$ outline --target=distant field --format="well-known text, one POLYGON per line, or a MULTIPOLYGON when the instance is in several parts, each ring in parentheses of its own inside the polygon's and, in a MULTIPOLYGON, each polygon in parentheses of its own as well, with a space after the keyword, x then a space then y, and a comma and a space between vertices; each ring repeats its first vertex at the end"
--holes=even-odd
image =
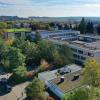
POLYGON ((22 28, 20 29, 7 29, 7 32, 27 32, 32 31, 30 29, 22 28))

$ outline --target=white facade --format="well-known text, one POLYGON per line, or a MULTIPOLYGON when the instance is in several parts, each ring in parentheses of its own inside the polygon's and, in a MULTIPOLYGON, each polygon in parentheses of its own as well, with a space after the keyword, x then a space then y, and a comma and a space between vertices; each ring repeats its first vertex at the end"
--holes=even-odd
MULTIPOLYGON (((73 55, 75 62, 81 64, 85 62, 87 58, 88 60, 89 58, 98 59, 99 61, 100 57, 100 49, 99 48, 97 49, 93 48, 95 49, 92 48, 91 50, 91 48, 83 47, 80 45, 80 46, 76 44, 69 44, 69 46, 71 49, 73 53, 73 55)), ((91 42, 91 44, 92 44, 92 43, 91 42)))
MULTIPOLYGON (((65 30, 52 31, 42 30, 38 30, 38 31, 40 34, 42 38, 42 39, 49 38, 57 38, 55 39, 59 38, 57 39, 61 38, 59 39, 64 38, 62 39, 67 38, 69 38, 70 36, 71 40, 73 36, 75 39, 75 35, 77 39, 77 35, 80 35, 80 32, 79 31, 65 30)), ((30 33, 30 35, 34 40, 34 36, 35 32, 34 31, 30 33)))
POLYGON ((51 41, 55 43, 55 44, 59 44, 60 45, 64 44, 68 45, 71 49, 73 54, 73 58, 75 62, 79 64, 83 64, 86 60, 86 59, 93 58, 99 61, 100 63, 100 36, 90 35, 85 35, 75 34, 77 35, 73 34, 74 35, 70 34, 71 32, 65 37, 59 36, 59 33, 57 37, 55 36, 51 38, 50 36, 49 41, 51 41))

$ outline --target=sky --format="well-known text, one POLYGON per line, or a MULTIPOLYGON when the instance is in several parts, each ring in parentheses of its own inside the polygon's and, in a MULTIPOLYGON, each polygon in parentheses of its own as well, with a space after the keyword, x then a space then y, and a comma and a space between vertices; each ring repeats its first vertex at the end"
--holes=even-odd
POLYGON ((94 16, 99 17, 100 15, 100 0, 0 0, 0 16, 12 16, 27 17, 32 16, 49 17, 61 17, 78 16, 94 16))

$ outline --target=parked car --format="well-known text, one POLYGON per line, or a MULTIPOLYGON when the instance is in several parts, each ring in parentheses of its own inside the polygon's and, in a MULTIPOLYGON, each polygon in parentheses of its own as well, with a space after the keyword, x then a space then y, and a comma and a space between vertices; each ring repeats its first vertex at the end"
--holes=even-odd
POLYGON ((72 72, 71 71, 69 68, 62 68, 58 70, 58 73, 62 75, 72 72))
POLYGON ((7 84, 7 79, 5 78, 1 78, 0 80, 0 84, 7 84))
POLYGON ((7 79, 6 78, 2 78, 1 80, 0 78, 0 85, 5 92, 9 92, 13 89, 12 88, 7 82, 7 79))
POLYGON ((6 84, 5 86, 5 90, 6 92, 10 92, 12 89, 12 87, 10 85, 6 84))

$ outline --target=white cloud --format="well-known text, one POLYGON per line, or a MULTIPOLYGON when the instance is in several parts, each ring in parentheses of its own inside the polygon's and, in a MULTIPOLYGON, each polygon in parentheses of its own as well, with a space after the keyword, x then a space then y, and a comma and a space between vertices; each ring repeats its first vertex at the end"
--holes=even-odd
MULTIPOLYGON (((14 5, 4 6, 1 7, 0 5, 0 15, 12 15, 17 16, 15 15, 27 17, 30 16, 59 16, 57 17, 62 16, 100 16, 100 3, 96 4, 98 3, 93 3, 94 2, 98 2, 96 1, 100 2, 100 1, 96 0, 91 0, 92 3, 82 4, 78 5, 77 4, 75 5, 66 5, 68 4, 61 5, 45 6, 43 4, 39 3, 39 5, 38 5, 33 4, 33 1, 35 1, 36 3, 36 0, 4 0, 0 0, 0 2, 11 4, 12 4, 14 5)), ((76 0, 74 1, 78 1, 82 2, 80 0, 76 0)), ((37 4, 38 4, 39 0, 37 0, 37 4)), ((90 0, 87 0, 87 2, 90 2, 90 0)))
POLYGON ((89 7, 100 7, 100 3, 96 4, 87 4, 84 6, 89 7))
POLYGON ((29 5, 33 2, 30 0, 0 0, 0 2, 9 4, 16 5, 29 5))

